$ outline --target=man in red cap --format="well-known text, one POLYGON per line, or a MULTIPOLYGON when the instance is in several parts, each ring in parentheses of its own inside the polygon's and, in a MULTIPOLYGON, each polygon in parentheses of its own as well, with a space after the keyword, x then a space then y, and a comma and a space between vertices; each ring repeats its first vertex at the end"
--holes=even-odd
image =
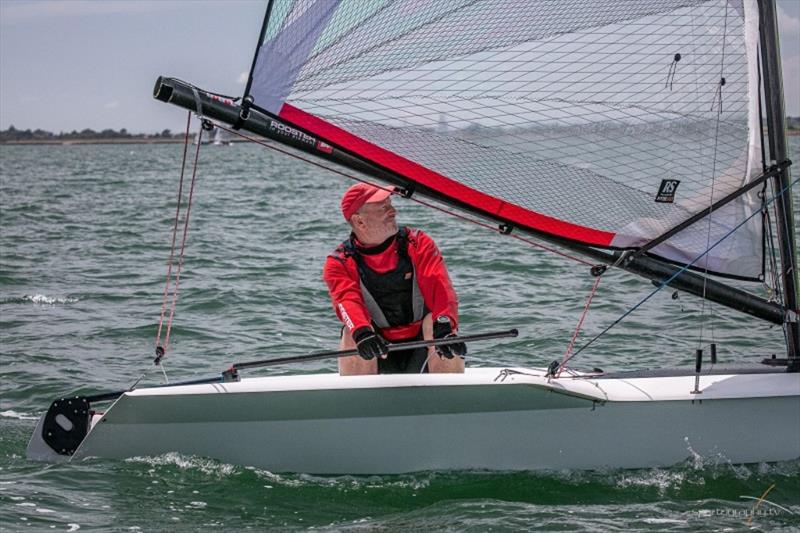
POLYGON ((466 344, 460 343, 426 349, 387 352, 387 341, 393 343, 426 338, 441 338, 457 334, 458 303, 441 254, 432 239, 420 230, 397 226, 390 191, 364 182, 349 187, 341 201, 342 214, 352 228, 351 236, 327 258, 322 275, 328 286, 335 311, 343 324, 340 349, 358 348, 359 355, 339 359, 340 375, 387 373, 463 372, 466 344))

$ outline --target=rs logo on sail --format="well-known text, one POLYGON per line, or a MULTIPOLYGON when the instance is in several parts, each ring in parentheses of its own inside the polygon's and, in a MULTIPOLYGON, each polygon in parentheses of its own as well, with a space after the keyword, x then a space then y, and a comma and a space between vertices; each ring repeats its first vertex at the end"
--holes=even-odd
POLYGON ((681 180, 667 179, 662 180, 662 181, 655 199, 655 202, 666 203, 673 203, 676 191, 681 180))

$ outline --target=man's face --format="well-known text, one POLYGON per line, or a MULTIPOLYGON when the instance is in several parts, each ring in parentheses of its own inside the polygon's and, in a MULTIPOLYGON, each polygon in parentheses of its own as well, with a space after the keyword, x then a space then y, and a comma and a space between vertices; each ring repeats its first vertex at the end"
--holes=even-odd
POLYGON ((398 231, 396 220, 396 212, 391 202, 391 198, 389 197, 381 202, 367 203, 363 205, 353 217, 354 227, 356 234, 360 241, 370 244, 378 244, 393 235, 398 231))

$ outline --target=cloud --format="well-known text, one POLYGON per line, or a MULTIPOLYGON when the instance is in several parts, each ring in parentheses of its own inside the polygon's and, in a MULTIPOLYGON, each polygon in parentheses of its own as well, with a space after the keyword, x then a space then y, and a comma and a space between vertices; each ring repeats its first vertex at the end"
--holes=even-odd
POLYGON ((782 65, 784 88, 784 94, 786 113, 791 116, 800 116, 800 57, 795 56, 793 57, 782 57, 782 65))
POLYGON ((779 4, 777 7, 777 15, 779 31, 784 38, 789 36, 789 34, 796 34, 800 33, 800 17, 791 17, 779 4))
POLYGON ((244 85, 247 83, 249 76, 249 71, 243 71, 238 78, 236 83, 240 85, 244 85))
POLYGON ((779 29, 785 105, 787 114, 791 116, 800 116, 800 17, 791 15, 778 3, 777 8, 777 16, 779 29))
POLYGON ((112 1, 103 2, 88 0, 73 0, 69 1, 55 0, 48 0, 37 2, 0 2, 2 9, 2 22, 7 23, 13 23, 41 17, 63 17, 99 14, 156 12, 178 7, 172 2, 112 1))
POLYGON ((106 109, 115 109, 119 107, 119 102, 115 100, 107 103, 102 106, 106 109))

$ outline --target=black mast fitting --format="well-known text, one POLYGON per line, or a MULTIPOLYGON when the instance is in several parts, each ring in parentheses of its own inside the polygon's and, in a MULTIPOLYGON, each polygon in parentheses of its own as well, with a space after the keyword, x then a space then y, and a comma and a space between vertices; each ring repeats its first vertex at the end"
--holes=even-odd
POLYGON ((248 95, 243 98, 238 118, 237 118, 236 122, 231 125, 233 130, 239 130, 247 119, 249 118, 250 112, 250 108, 254 102, 253 97, 248 95))
POLYGON ((591 267, 590 272, 593 277, 598 277, 602 275, 608 269, 607 265, 596 265, 591 267))
POLYGON ((412 197, 415 191, 415 184, 410 182, 402 186, 395 186, 395 192, 404 198, 409 199, 412 197))

